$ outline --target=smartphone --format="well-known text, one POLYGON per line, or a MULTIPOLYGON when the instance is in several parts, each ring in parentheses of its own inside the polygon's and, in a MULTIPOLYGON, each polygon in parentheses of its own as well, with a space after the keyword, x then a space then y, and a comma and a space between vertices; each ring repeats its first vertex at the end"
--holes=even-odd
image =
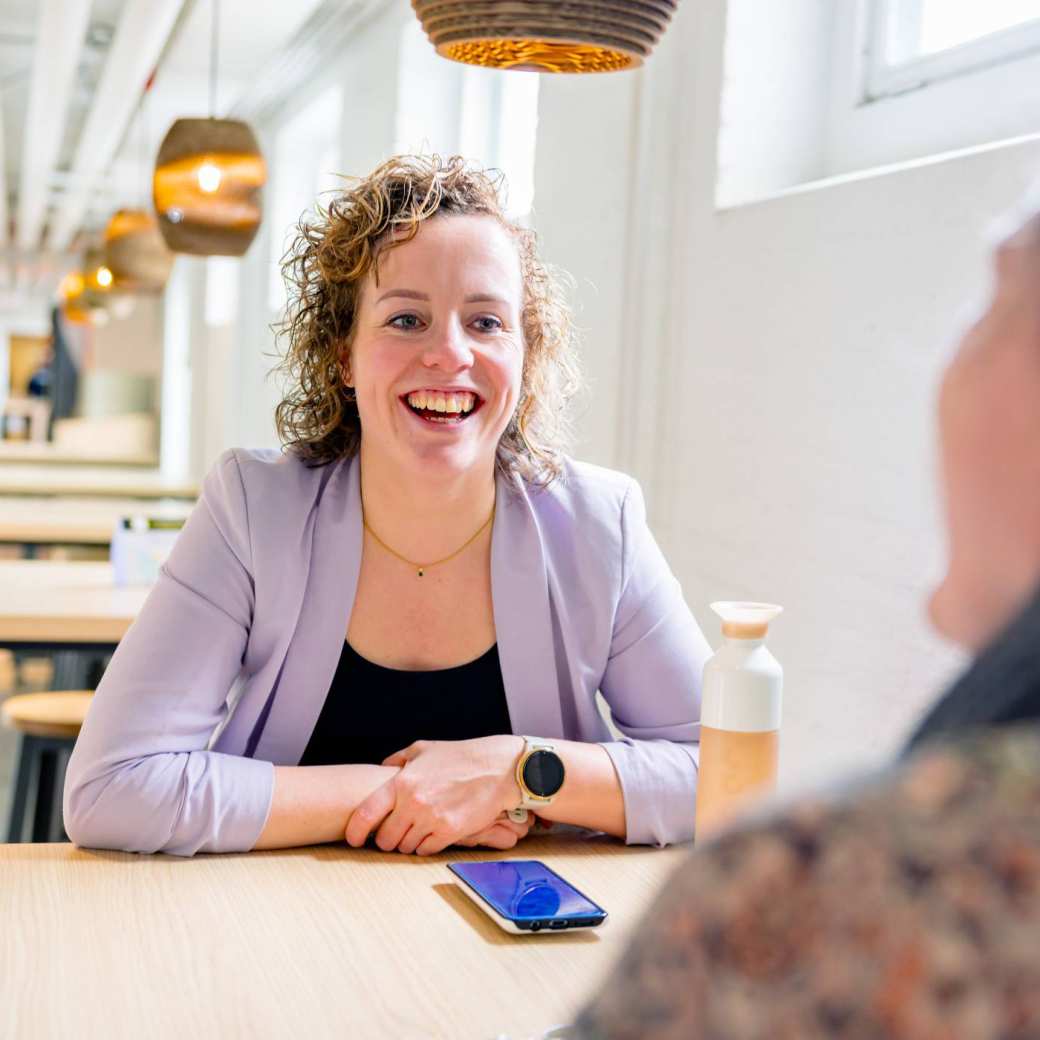
POLYGON ((543 931, 560 931, 575 928, 600 926, 605 920, 608 913, 542 862, 535 860, 500 860, 456 862, 447 864, 462 891, 485 913, 506 931, 521 934, 543 931))

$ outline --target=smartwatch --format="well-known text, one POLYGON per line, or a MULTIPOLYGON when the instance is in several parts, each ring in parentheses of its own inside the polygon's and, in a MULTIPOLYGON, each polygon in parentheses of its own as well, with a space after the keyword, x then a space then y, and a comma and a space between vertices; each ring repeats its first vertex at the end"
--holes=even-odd
POLYGON ((516 822, 527 822, 527 810, 536 810, 551 803, 563 785, 565 777, 564 763, 551 742, 543 739, 524 736, 525 747, 518 760, 515 771, 516 781, 521 793, 521 799, 517 808, 509 811, 509 817, 516 822))

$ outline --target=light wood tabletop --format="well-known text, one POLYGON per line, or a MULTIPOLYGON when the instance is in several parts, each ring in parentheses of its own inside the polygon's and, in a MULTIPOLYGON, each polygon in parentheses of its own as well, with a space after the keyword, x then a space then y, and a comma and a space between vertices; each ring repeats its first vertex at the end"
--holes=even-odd
POLYGON ((77 465, 6 463, 0 462, 0 495, 65 495, 144 498, 197 498, 198 488, 192 481, 166 479, 157 469, 145 469, 123 466, 77 465))
POLYGON ((193 507, 193 502, 176 499, 89 498, 13 496, 0 498, 0 542, 44 544, 109 545, 117 519, 126 516, 140 516, 168 519, 186 519, 193 507))
POLYGON ((640 916, 689 848, 627 848, 612 838, 565 833, 529 838, 509 853, 455 849, 429 859, 333 846, 187 859, 87 851, 56 844, 0 845, 0 1034, 27 1037, 103 1036, 107 1038, 271 1037, 486 1040, 525 1040, 569 1021, 623 949, 640 916), (540 858, 609 912, 608 922, 597 928, 515 937, 500 930, 454 888, 446 863, 456 859, 540 858))
POLYGON ((120 640, 140 610, 149 591, 148 587, 115 587, 110 563, 60 562, 45 560, 0 560, 0 644, 9 646, 18 642, 65 644, 115 644, 120 640))
POLYGON ((49 442, 20 441, 0 441, 0 462, 29 463, 51 465, 89 463, 95 465, 111 465, 155 468, 159 461, 155 453, 115 453, 103 445, 96 447, 88 444, 77 450, 59 447, 49 442))

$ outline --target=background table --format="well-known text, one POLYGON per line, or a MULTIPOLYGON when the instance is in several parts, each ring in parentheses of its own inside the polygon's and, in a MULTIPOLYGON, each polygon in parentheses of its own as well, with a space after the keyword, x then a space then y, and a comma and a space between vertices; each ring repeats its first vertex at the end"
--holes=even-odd
POLYGON ((198 488, 193 482, 165 479, 158 470, 128 467, 48 464, 44 465, 29 465, 24 463, 0 464, 0 495, 54 495, 113 496, 121 498, 197 498, 198 488))
POLYGON ((190 501, 179 500, 115 498, 31 497, 0 497, 0 543, 21 545, 26 556, 32 556, 36 548, 42 545, 109 546, 116 521, 123 516, 140 516, 185 520, 194 506, 190 501))
POLYGON ((634 924, 688 849, 629 848, 602 836, 583 838, 567 833, 527 839, 509 853, 457 849, 426 859, 337 846, 185 859, 78 850, 66 845, 0 845, 0 1035, 35 1037, 271 1037, 486 1040, 501 1036, 522 1040, 570 1020, 624 947, 634 924), (608 910, 610 918, 602 928, 523 937, 507 935, 457 892, 445 864, 453 859, 540 858, 608 910))
POLYGON ((45 560, 0 561, 0 648, 18 651, 38 651, 54 657, 53 689, 78 689, 90 687, 100 670, 100 662, 112 652, 140 610, 151 587, 114 587, 111 563, 61 562, 45 560))
POLYGON ((0 645, 44 644, 51 647, 81 647, 97 644, 113 646, 120 640, 139 611, 149 591, 148 587, 114 587, 110 563, 17 560, 0 562, 0 645))

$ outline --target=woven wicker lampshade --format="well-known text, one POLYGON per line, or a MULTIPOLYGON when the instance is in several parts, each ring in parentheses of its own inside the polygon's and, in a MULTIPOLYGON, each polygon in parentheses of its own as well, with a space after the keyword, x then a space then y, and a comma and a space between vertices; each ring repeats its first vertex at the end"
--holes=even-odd
POLYGON ((532 71, 581 73, 617 71, 641 66, 662 35, 679 0, 485 0, 412 0, 413 6, 428 36, 442 57, 472 65, 532 71))
POLYGON ((186 118, 177 120, 171 127, 161 145, 153 177, 153 196, 161 233, 168 247, 176 252, 204 255, 240 256, 246 252, 255 235, 261 220, 261 189, 266 179, 266 167, 253 131, 246 123, 237 120, 186 118))
POLYGON ((105 263, 114 277, 114 288, 130 292, 157 292, 163 289, 169 276, 174 257, 166 245, 154 216, 142 209, 121 209, 114 214, 107 225, 104 238, 105 263))

